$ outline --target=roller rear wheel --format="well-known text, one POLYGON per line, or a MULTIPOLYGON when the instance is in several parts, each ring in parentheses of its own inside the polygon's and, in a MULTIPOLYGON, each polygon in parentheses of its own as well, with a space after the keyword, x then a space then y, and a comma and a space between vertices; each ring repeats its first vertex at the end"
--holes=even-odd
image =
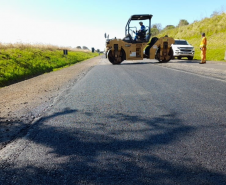
POLYGON ((167 56, 168 57, 165 57, 162 61, 160 58, 160 49, 159 47, 156 53, 156 58, 159 62, 160 63, 166 63, 170 61, 172 58, 173 60, 173 51, 171 47, 169 51, 169 52, 167 56))

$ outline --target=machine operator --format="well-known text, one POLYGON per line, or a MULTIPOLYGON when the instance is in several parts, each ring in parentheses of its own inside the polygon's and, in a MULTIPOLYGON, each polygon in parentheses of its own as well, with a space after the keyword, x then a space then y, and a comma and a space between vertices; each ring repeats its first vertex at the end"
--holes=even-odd
POLYGON ((139 23, 141 27, 141 29, 137 32, 135 37, 134 40, 135 40, 135 42, 139 35, 140 36, 141 36, 143 31, 144 33, 145 31, 145 25, 144 27, 143 22, 139 22, 139 23))

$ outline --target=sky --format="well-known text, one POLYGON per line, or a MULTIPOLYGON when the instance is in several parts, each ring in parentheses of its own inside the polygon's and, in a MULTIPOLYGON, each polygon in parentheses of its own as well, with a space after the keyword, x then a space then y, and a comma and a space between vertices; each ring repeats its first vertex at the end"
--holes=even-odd
MULTIPOLYGON (((161 24, 163 29, 167 25, 172 25, 177 26, 180 20, 184 19, 191 23, 202 20, 203 18, 210 17, 214 11, 221 12, 226 12, 226 0, 208 0, 204 1, 190 0, 188 1, 174 0, 110 0, 112 1, 105 0, 0 0, 0 43, 18 43, 41 44, 49 44, 64 47, 70 47, 85 46, 90 49, 93 47, 102 51, 105 49, 105 42, 104 33, 108 33, 110 38, 116 37, 122 39, 125 35, 125 26, 131 15, 138 14, 152 14, 152 25, 157 23, 161 24)), ((137 22, 137 28, 140 27, 137 22)), ((147 24, 145 21, 143 25, 147 24)))

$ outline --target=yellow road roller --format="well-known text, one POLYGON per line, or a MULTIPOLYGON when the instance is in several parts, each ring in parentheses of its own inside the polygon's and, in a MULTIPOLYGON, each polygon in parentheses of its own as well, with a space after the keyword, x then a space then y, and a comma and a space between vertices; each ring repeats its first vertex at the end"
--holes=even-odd
POLYGON ((125 27, 125 38, 121 39, 116 38, 110 39, 105 32, 106 44, 106 56, 110 62, 114 65, 121 64, 125 60, 143 60, 143 58, 152 59, 156 59, 160 62, 166 62, 170 61, 173 57, 173 52, 171 46, 174 42, 173 38, 167 36, 159 38, 153 37, 150 41, 151 35, 151 20, 153 15, 147 14, 143 14, 139 15, 132 15, 129 19, 125 27), (136 27, 130 26, 132 21, 142 21, 144 20, 149 20, 149 25, 145 27, 145 29, 138 31, 136 27), (136 39, 132 38, 134 32, 136 35, 136 39))

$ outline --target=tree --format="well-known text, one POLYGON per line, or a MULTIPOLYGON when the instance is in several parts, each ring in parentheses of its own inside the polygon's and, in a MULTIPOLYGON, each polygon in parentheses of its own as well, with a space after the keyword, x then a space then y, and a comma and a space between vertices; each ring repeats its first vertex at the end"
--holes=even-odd
POLYGON ((156 28, 151 28, 151 35, 154 36, 158 34, 159 34, 160 31, 156 28))
POLYGON ((88 47, 85 46, 81 47, 85 50, 89 50, 88 47))
POLYGON ((168 25, 163 29, 165 30, 174 29, 176 27, 173 25, 168 25))
POLYGON ((77 46, 76 49, 81 49, 81 46, 77 46))
POLYGON ((189 22, 187 20, 183 19, 182 18, 179 22, 178 27, 185 26, 185 25, 189 25, 189 22))
POLYGON ((153 37, 154 36, 160 33, 162 29, 162 25, 159 23, 155 23, 157 24, 153 24, 151 29, 151 33, 153 37))
POLYGON ((213 13, 209 16, 212 17, 213 17, 220 14, 218 11, 213 11, 213 13))
POLYGON ((153 24, 152 28, 157 28, 160 32, 162 30, 162 26, 161 23, 155 23, 157 24, 153 24))

